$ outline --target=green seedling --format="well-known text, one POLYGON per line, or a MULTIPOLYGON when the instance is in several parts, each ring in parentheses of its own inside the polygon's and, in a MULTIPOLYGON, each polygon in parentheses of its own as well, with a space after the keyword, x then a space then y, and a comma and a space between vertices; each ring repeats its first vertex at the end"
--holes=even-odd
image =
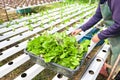
POLYGON ((28 27, 30 31, 33 31, 33 29, 32 25, 29 24, 28 27))
POLYGON ((6 26, 7 28, 11 26, 11 23, 9 21, 6 26))

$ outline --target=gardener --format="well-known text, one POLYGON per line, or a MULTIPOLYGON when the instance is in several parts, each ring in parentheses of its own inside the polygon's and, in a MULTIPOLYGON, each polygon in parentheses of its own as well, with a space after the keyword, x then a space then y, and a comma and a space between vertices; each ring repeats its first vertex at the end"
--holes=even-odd
MULTIPOLYGON (((120 0, 100 0, 99 5, 96 11, 96 12, 90 20, 86 23, 74 31, 73 30, 72 35, 75 35, 82 31, 85 31, 90 28, 103 18, 104 21, 103 21, 105 25, 108 28, 102 31, 98 34, 97 34, 92 37, 92 41, 96 43, 100 41, 100 40, 104 40, 104 39, 108 38, 109 42, 110 42, 112 54, 111 57, 111 65, 115 65, 114 64, 117 58, 120 53, 120 0)), ((104 76, 107 76, 107 74, 104 74, 104 76)), ((120 63, 119 66, 120 68, 120 63)))

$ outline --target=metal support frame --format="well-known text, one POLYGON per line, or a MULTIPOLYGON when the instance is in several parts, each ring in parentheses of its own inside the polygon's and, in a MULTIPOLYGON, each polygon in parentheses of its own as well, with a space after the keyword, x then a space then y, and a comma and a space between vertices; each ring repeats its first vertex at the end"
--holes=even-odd
POLYGON ((2 0, 4 7, 5 12, 7 19, 7 21, 9 21, 9 17, 6 9, 5 1, 3 0, 2 0))
POLYGON ((113 66, 109 76, 107 79, 107 80, 111 80, 115 71, 116 67, 117 67, 120 61, 120 55, 119 55, 115 62, 115 64, 113 66))

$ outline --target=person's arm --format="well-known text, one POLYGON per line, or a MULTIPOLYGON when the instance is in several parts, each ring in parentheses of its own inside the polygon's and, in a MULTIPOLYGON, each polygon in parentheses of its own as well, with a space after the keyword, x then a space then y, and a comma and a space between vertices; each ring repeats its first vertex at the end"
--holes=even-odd
POLYGON ((88 20, 88 22, 87 22, 81 26, 78 28, 80 28, 84 31, 85 31, 93 26, 102 19, 102 13, 101 15, 100 4, 97 9, 95 15, 94 13, 93 17, 88 20))
POLYGON ((100 32, 98 35, 99 39, 106 39, 106 38, 115 36, 120 35, 120 3, 119 5, 120 1, 120 0, 112 0, 110 1, 111 5, 110 3, 112 13, 112 17, 114 21, 114 24, 105 30, 100 32))

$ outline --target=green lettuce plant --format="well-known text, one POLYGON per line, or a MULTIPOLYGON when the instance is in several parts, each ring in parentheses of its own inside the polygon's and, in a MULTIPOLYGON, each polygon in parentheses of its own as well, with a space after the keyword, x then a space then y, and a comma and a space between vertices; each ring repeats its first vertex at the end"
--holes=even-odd
POLYGON ((67 33, 56 33, 54 34, 43 34, 40 36, 39 36, 28 42, 27 47, 27 51, 32 53, 37 56, 41 56, 44 60, 46 63, 51 62, 53 62, 60 65, 71 69, 75 69, 79 64, 80 66, 80 61, 82 60, 84 55, 87 51, 88 50, 88 46, 90 43, 90 41, 88 40, 86 40, 80 43, 80 44, 77 42, 75 37, 73 36, 69 36, 65 34, 67 33))

